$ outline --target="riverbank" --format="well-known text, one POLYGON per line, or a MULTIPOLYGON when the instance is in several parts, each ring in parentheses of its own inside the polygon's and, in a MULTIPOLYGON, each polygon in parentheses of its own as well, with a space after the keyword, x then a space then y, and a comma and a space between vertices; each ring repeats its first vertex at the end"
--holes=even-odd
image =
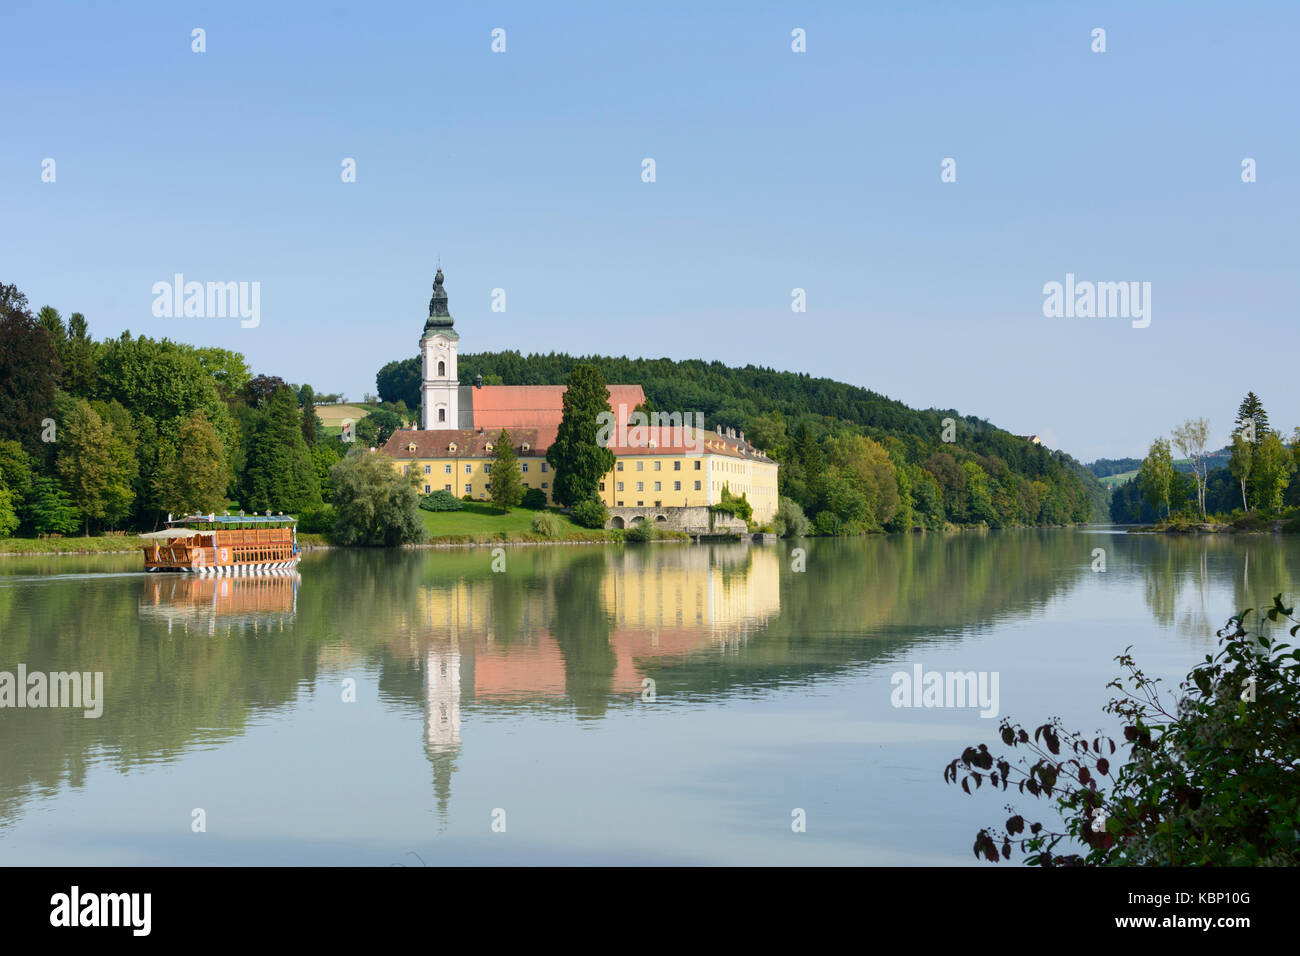
MULTIPOLYGON (((432 536, 423 542, 402 546, 408 549, 430 549, 496 545, 541 545, 619 543, 627 540, 624 529, 597 530, 579 529, 553 538, 529 531, 452 534, 432 536)), ((122 536, 113 535, 94 537, 37 538, 0 538, 0 556, 122 554, 139 552, 141 547, 136 535, 122 536)), ((298 540, 302 551, 336 550, 344 548, 321 534, 299 533, 298 540)), ((689 542, 692 537, 682 532, 659 532, 655 540, 689 542)), ((374 550, 366 547, 354 550, 374 550)))
MULTIPOLYGON (((530 545, 620 543, 628 540, 626 529, 586 529, 572 522, 565 516, 553 511, 559 521, 559 535, 547 536, 532 530, 531 521, 536 512, 521 509, 505 515, 481 513, 423 513, 428 536, 425 541, 401 546, 410 549, 436 549, 490 545, 530 545)), ((102 536, 33 538, 0 538, 0 556, 22 556, 56 554, 78 555, 128 553, 138 552, 141 546, 135 533, 111 533, 102 536)), ((919 527, 906 531, 830 536, 837 538, 879 537, 915 534, 965 534, 991 531, 986 525, 949 525, 942 529, 930 530, 919 527)), ((342 549, 324 534, 298 532, 298 542, 303 551, 342 549)), ((695 539, 685 532, 656 530, 656 540, 688 542, 695 539)), ((1150 527, 1129 529, 1133 532, 1195 533, 1150 527)), ((1034 526, 1063 529, 1072 525, 1034 526)), ((734 540, 749 540, 750 534, 734 540)))
POLYGON ((1245 515, 1228 521, 1216 519, 1192 520, 1181 518, 1159 522, 1155 524, 1130 528, 1128 533, 1161 534, 1247 534, 1251 535, 1270 534, 1300 534, 1300 516, 1264 519, 1254 515, 1245 515))

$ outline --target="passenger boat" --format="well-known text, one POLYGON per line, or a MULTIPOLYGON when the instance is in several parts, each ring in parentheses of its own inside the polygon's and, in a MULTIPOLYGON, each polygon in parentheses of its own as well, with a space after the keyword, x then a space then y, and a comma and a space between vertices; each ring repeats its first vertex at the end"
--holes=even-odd
POLYGON ((140 535, 146 570, 152 572, 172 571, 208 575, 245 575, 294 573, 301 554, 296 538, 296 518, 284 515, 239 516, 207 514, 173 519, 169 516, 166 529, 140 535))

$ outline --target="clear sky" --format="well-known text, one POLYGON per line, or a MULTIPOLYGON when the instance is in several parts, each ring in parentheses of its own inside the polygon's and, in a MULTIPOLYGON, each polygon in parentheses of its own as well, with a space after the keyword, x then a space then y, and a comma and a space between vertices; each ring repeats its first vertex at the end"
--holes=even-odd
POLYGON ((17 283, 34 305, 85 313, 96 338, 132 332, 240 350, 258 371, 360 399, 385 361, 415 355, 439 256, 463 348, 701 358, 803 371, 869 387, 917 407, 955 407, 1087 459, 1143 454, 1149 441, 1188 417, 1207 416, 1221 445, 1245 390, 1260 394, 1275 426, 1300 425, 1297 313, 1300 3, 1270 3, 664 3, 629 5, 366 3, 5 3, 1 11, 0 281, 17 283), (1044 318, 1042 286, 1070 274, 1081 280, 1151 282, 1151 326, 1139 329, 1123 318, 1044 318), (215 318, 154 318, 152 286, 180 272, 190 280, 260 282, 260 324, 215 318), (1243 158, 1257 161, 1257 183, 1242 183, 1243 158), (941 183, 941 161, 955 159, 957 182, 941 183), (792 289, 805 289, 807 312, 791 312, 792 289), (356 183, 341 182, 343 159, 356 160, 356 183), (506 290, 506 312, 490 311, 494 288, 506 290), (192 52, 192 29, 205 29, 206 53, 192 52), (806 53, 791 51, 793 29, 806 30, 806 53), (505 53, 491 51, 493 29, 505 29, 505 53), (55 159, 55 182, 41 182, 43 159, 55 159), (1106 52, 1091 51, 1096 27, 1106 30, 1106 52), (644 158, 654 158, 656 182, 642 182, 644 158))

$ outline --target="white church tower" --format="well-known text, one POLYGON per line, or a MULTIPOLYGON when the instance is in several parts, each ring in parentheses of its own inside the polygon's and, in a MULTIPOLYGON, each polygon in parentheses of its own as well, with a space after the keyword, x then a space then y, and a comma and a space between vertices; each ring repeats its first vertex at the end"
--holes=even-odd
POLYGON ((443 287, 443 275, 440 268, 436 272, 429 308, 429 314, 420 343, 422 362, 422 428, 429 430, 458 429, 459 423, 457 361, 458 335, 454 329, 454 321, 448 312, 447 295, 443 287))

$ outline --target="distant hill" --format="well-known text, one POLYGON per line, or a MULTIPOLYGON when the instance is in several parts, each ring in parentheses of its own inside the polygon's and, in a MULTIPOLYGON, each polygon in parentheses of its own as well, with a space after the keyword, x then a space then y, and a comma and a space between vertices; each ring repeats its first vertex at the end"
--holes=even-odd
MULTIPOLYGON (((1142 459, 1129 458, 1119 459, 1099 459, 1085 466, 1092 473, 1102 480, 1103 485, 1119 486, 1133 479, 1141 467, 1142 459)), ((1227 467, 1231 457, 1231 449, 1226 447, 1206 455, 1206 471, 1227 467)), ((1193 463, 1191 459, 1177 459, 1172 462, 1176 470, 1190 474, 1193 470, 1193 463)))
POLYGON ((1086 465, 1089 471, 1099 478, 1106 478, 1120 473, 1136 471, 1140 466, 1142 460, 1134 458, 1122 458, 1120 459, 1099 459, 1086 465))
MULTIPOLYGON (((641 384, 652 408, 665 412, 702 412, 709 428, 719 424, 744 430, 751 441, 782 462, 782 491, 812 513, 832 507, 854 510, 853 500, 820 480, 824 454, 845 456, 844 446, 835 444, 835 435, 864 435, 883 445, 903 475, 898 482, 902 496, 913 499, 929 517, 917 523, 1059 524, 1107 517, 1108 493, 1095 475, 1068 454, 1040 446, 973 416, 965 416, 953 409, 916 409, 865 388, 805 374, 754 366, 732 367, 713 361, 501 352, 466 353, 459 356, 459 378, 466 385, 481 374, 486 384, 525 385, 564 384, 576 363, 599 365, 608 383, 641 384), (944 419, 954 419, 955 441, 943 442, 944 419)), ((379 399, 419 407, 420 360, 414 357, 387 363, 376 378, 379 399)), ((888 504, 875 501, 878 514, 890 512, 888 504)), ((856 491, 871 497, 871 481, 856 491)), ((897 523, 908 516, 900 509, 890 521, 897 523)))

